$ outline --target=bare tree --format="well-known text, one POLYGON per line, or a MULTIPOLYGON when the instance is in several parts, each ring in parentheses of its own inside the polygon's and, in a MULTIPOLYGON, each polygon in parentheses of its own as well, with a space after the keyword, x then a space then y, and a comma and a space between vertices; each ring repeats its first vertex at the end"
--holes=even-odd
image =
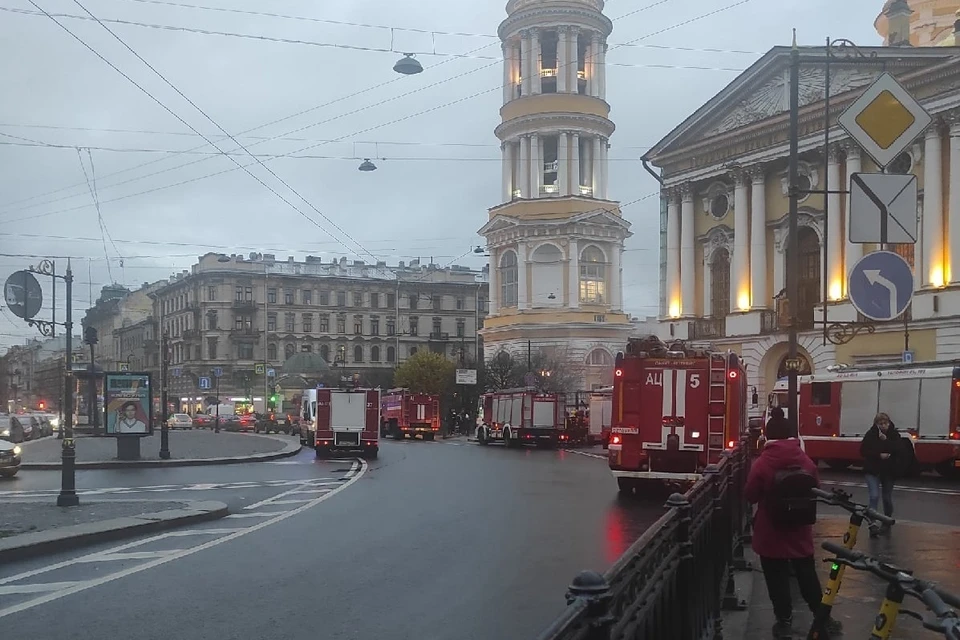
POLYGON ((548 353, 539 351, 531 355, 531 371, 536 377, 536 385, 539 390, 546 392, 557 392, 570 393, 581 390, 583 365, 579 360, 572 357, 566 349, 555 349, 548 353))
POLYGON ((523 382, 524 368, 509 352, 502 351, 489 360, 486 364, 484 374, 486 390, 493 391, 521 386, 523 382))

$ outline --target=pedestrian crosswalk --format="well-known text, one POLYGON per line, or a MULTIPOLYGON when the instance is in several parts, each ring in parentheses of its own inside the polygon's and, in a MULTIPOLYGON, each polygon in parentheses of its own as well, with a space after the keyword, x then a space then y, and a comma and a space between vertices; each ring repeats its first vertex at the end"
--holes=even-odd
MULTIPOLYGON (((242 482, 208 483, 153 485, 134 487, 116 487, 85 489, 78 489, 77 494, 83 496, 112 495, 118 495, 148 493, 162 493, 192 491, 198 492, 220 490, 234 490, 258 488, 284 487, 298 485, 303 481, 299 480, 282 479, 284 480, 271 480, 242 482)), ((31 498, 54 497, 59 494, 59 489, 43 490, 0 491, 0 501, 6 498, 31 498)), ((343 480, 332 477, 311 480, 311 482, 330 482, 334 484, 343 480)))

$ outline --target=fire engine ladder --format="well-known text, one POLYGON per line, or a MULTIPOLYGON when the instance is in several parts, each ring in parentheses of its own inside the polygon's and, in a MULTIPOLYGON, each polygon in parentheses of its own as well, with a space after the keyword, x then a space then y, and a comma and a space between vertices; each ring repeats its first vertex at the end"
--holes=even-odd
MULTIPOLYGON (((709 375, 708 437, 708 453, 724 451, 725 441, 725 420, 727 396, 726 391, 726 358, 721 354, 712 354, 710 358, 709 375)), ((713 461, 713 454, 708 457, 713 461)))

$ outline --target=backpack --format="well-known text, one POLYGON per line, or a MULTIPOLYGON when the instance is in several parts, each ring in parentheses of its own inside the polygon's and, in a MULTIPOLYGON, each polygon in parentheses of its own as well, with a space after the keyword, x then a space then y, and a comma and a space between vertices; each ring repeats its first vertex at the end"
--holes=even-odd
POLYGON ((816 524, 817 516, 817 502, 810 489, 816 488, 818 484, 816 477, 799 466, 792 466, 777 471, 774 476, 773 487, 767 505, 771 521, 777 529, 793 529, 803 526, 816 524))

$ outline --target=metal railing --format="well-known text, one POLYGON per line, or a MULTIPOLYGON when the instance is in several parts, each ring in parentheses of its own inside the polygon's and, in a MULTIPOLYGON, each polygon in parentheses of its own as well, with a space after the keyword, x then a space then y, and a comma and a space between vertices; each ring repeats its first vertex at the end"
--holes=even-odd
POLYGON ((623 640, 644 639, 696 640, 722 637, 721 610, 743 610, 746 605, 735 595, 733 572, 752 568, 743 558, 743 545, 749 542, 748 521, 750 511, 742 496, 750 461, 751 442, 746 437, 737 448, 726 455, 720 464, 708 466, 704 477, 683 494, 673 494, 666 503, 667 513, 653 525, 603 575, 586 570, 575 577, 566 594, 568 607, 537 640, 623 640))

